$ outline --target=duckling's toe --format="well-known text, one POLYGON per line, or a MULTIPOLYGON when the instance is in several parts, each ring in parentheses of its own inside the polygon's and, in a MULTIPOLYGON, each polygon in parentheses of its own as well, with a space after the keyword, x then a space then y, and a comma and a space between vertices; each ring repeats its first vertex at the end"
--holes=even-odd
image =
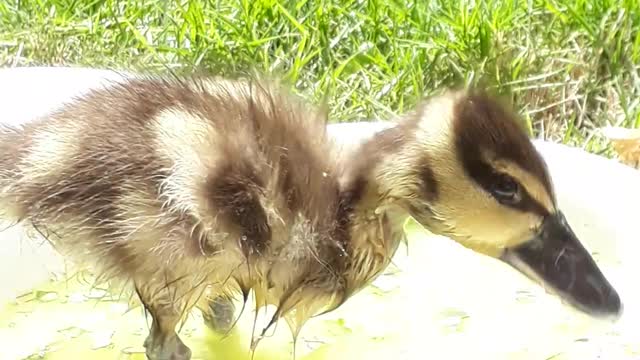
POLYGON ((182 341, 179 337, 175 335, 167 338, 162 341, 152 335, 150 335, 145 342, 146 355, 149 360, 190 360, 192 353, 190 349, 182 341))
POLYGON ((209 309, 203 313, 205 324, 212 330, 219 333, 226 333, 230 331, 235 321, 235 306, 232 300, 225 297, 219 296, 209 302, 209 309))

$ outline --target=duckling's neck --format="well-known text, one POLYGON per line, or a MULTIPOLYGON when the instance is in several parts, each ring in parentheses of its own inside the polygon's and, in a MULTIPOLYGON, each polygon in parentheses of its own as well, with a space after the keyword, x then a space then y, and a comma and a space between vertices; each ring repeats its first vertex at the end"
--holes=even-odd
POLYGON ((407 160, 405 154, 413 133, 412 128, 415 124, 408 122, 404 122, 380 131, 367 140, 355 151, 350 156, 348 162, 345 166, 349 175, 350 183, 346 186, 359 196, 354 214, 362 219, 375 219, 383 215, 392 218, 394 223, 404 223, 409 216, 408 212, 402 208, 400 199, 410 194, 403 194, 402 187, 400 183, 407 176, 404 174, 407 160))
POLYGON ((404 238, 404 225, 409 216, 408 212, 393 199, 393 192, 388 191, 379 173, 387 166, 382 164, 388 162, 389 157, 398 152, 404 141, 404 136, 402 128, 390 128, 382 131, 361 145, 359 149, 350 155, 346 164, 347 180, 343 185, 344 194, 348 197, 353 205, 351 216, 351 244, 353 263, 352 281, 356 284, 368 283, 381 273, 388 266, 400 243, 404 238))

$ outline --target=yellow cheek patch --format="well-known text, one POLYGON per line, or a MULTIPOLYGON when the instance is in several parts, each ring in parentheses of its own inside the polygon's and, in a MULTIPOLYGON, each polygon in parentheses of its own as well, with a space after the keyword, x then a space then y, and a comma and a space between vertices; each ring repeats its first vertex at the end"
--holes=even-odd
POLYGON ((445 234, 462 245, 476 252, 493 257, 499 257, 505 249, 517 246, 527 241, 533 237, 541 218, 535 214, 523 212, 503 206, 487 197, 481 196, 475 196, 470 192, 466 197, 457 199, 457 206, 441 211, 439 215, 443 219, 448 219, 448 224, 443 227, 445 234))

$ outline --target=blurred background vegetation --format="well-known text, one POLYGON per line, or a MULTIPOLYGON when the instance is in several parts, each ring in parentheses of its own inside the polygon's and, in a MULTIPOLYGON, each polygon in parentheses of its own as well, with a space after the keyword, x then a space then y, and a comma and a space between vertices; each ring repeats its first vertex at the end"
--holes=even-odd
POLYGON ((594 152, 607 152, 606 143, 595 129, 608 125, 640 127, 640 0, 510 0, 496 1, 424 0, 254 0, 127 0, 1 0, 0 5, 0 66, 73 65, 159 71, 191 72, 213 71, 228 73, 252 69, 284 76, 301 94, 316 102, 328 96, 332 121, 352 121, 388 117, 410 110, 420 98, 448 86, 483 84, 512 100, 535 136, 582 146, 594 152))

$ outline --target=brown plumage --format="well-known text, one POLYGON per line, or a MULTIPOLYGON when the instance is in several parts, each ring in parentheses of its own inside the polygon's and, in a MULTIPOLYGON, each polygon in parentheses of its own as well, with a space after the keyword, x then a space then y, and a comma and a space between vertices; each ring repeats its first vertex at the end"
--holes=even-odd
POLYGON ((123 281, 132 286, 153 318, 152 330, 145 344, 150 359, 189 359, 190 352, 173 330, 193 306, 217 309, 221 299, 239 292, 246 300, 249 290, 255 291, 256 307, 273 303, 278 309, 272 322, 284 316, 295 334, 311 315, 335 308, 385 268, 394 249, 379 249, 377 240, 351 242, 350 214, 359 195, 356 183, 352 190, 340 192, 341 170, 333 156, 333 148, 326 134, 326 120, 324 114, 296 99, 276 84, 264 81, 209 79, 177 79, 142 77, 91 92, 47 116, 18 129, 3 129, 0 133, 2 152, 0 178, 0 203, 4 219, 29 223, 46 234, 62 252, 93 264, 103 280, 123 281))

